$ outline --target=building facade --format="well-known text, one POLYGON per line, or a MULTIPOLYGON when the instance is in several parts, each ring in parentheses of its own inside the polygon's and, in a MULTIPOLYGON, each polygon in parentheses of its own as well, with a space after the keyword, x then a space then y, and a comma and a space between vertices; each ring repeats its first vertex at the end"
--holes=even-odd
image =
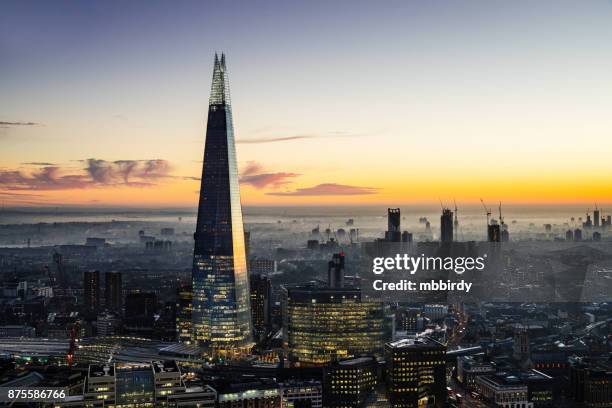
POLYGON ((224 54, 219 57, 215 55, 212 85, 209 103, 207 128, 196 230, 192 276, 193 297, 192 302, 192 320, 195 340, 200 344, 218 351, 239 349, 250 346, 252 341, 248 278, 244 231, 241 206, 229 87, 224 54))

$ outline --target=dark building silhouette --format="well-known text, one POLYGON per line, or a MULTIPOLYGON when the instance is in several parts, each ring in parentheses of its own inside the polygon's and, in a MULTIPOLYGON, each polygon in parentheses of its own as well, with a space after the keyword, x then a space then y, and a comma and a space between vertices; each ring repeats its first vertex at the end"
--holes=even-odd
POLYGON ((129 293, 125 299, 125 314, 126 318, 143 317, 149 318, 153 316, 156 311, 157 305, 157 299, 155 293, 147 292, 142 293, 129 293))
POLYGON ((192 316, 195 339, 199 344, 218 350, 228 350, 250 345, 252 340, 250 302, 244 229, 242 215, 231 105, 225 58, 223 53, 220 58, 215 54, 212 84, 209 104, 205 146, 196 231, 194 235, 195 243, 192 274, 193 290, 193 307, 192 316))
POLYGON ((100 303, 100 272, 96 270, 97 271, 88 271, 84 272, 83 277, 83 285, 84 301, 84 305, 87 311, 95 312, 99 309, 100 303))
POLYGON ((50 278, 51 282, 51 286, 56 287, 63 288, 65 284, 63 257, 61 253, 55 252, 53 254, 53 266, 50 278))
POLYGON ((331 288, 343 288, 344 286, 345 255, 343 251, 337 254, 333 254, 332 259, 328 263, 328 286, 331 288))
POLYGON ((251 313, 254 332, 260 339, 266 335, 270 328, 271 324, 271 303, 272 287, 270 279, 266 276, 255 274, 251 274, 250 279, 251 313))
POLYGON ((453 242, 453 212, 449 209, 443 209, 441 217, 441 242, 446 243, 453 242))
POLYGON ((596 207, 593 214, 594 227, 599 227, 600 225, 600 212, 598 208, 596 207))
POLYGON ((501 233, 499 224, 489 224, 487 228, 488 238, 488 242, 500 242, 501 240, 501 233))
POLYGON ((580 229, 575 229, 574 232, 574 241, 582 241, 582 230, 580 229))
POLYGON ((122 302, 123 298, 122 291, 122 276, 121 272, 105 272, 105 306, 107 310, 115 312, 120 313, 122 309, 122 302))
POLYGON ((574 232, 570 229, 571 230, 567 230, 565 236, 566 241, 573 241, 574 239, 574 232))
POLYGON ((401 216, 399 208, 388 208, 388 226, 387 230, 385 234, 385 240, 392 242, 401 242, 401 233, 400 228, 401 216))

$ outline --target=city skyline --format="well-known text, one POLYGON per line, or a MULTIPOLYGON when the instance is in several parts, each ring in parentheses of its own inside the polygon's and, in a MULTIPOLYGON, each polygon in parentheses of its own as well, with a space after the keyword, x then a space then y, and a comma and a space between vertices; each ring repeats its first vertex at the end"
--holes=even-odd
POLYGON ((612 11, 610 2, 537 4, 525 2, 511 5, 446 1, 436 5, 391 2, 375 10, 363 3, 289 5, 270 2, 238 8, 238 3, 208 6, 189 1, 177 6, 166 3, 55 3, 5 3, 0 21, 3 53, 0 108, 0 200, 7 206, 91 206, 196 207, 205 105, 210 56, 216 50, 226 52, 232 61, 236 136, 243 203, 247 205, 362 205, 436 203, 439 197, 476 205, 481 196, 511 204, 581 203, 585 208, 612 203, 611 166, 604 154, 612 149, 610 109, 612 105, 611 56, 606 52, 612 11))

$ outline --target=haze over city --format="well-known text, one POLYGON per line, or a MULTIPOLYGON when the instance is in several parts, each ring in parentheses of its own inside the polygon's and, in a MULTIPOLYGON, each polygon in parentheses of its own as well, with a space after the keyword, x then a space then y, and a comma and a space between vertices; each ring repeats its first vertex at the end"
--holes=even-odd
POLYGON ((298 3, 260 2, 256 4, 192 2, 83 2, 39 3, 3 2, 0 15, 0 70, 0 199, 6 207, 76 205, 82 206, 183 207, 196 208, 214 51, 224 51, 227 56, 243 203, 247 205, 414 204, 457 201, 474 206, 482 196, 509 204, 575 204, 587 208, 612 202, 611 163, 604 155, 611 150, 612 56, 608 51, 612 30, 612 5, 609 1, 577 2, 486 2, 482 1, 392 2, 376 8, 369 2, 298 3))

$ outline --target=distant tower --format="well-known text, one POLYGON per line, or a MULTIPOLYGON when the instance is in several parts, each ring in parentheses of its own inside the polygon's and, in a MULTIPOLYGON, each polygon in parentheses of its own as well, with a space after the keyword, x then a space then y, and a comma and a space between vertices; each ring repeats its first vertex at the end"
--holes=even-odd
POLYGON ((96 270, 94 271, 85 271, 83 275, 83 282, 84 304, 86 310, 91 312, 95 312, 99 309, 100 303, 100 272, 96 270))
POLYGON ((582 230, 580 229, 575 229, 574 232, 574 241, 582 241, 582 230))
POLYGON ((458 242, 459 227, 458 214, 458 210, 456 202, 455 201, 454 214, 454 235, 455 233, 454 240, 458 242))
POLYGON ((594 227, 596 227, 596 228, 600 226, 600 212, 596 204, 595 209, 593 215, 594 227))
POLYGON ((345 255, 343 251, 337 254, 333 254, 332 260, 328 262, 328 286, 331 288, 343 288, 344 286, 345 255))
POLYGON ((53 269, 51 275, 51 285, 56 287, 63 288, 64 286, 64 270, 63 259, 62 254, 57 252, 53 252, 53 269))
POLYGON ((196 231, 194 235, 195 243, 192 274, 193 289, 192 310, 194 336, 199 345, 206 346, 222 353, 246 350, 252 343, 250 302, 244 228, 243 224, 229 87, 224 54, 220 58, 215 54, 212 84, 209 104, 205 146, 196 231))
POLYGON ((446 243, 453 242, 453 212, 449 209, 443 207, 441 218, 441 242, 446 243))
POLYGON ((566 231, 565 237, 566 241, 573 241, 574 239, 574 232, 570 229, 566 231))
POLYGON ((514 334, 513 351, 513 358, 519 362, 522 368, 526 369, 532 367, 530 348, 528 331, 524 328, 520 328, 515 330, 514 334))
POLYGON ((387 230, 385 234, 385 240, 393 242, 401 242, 401 237, 400 224, 401 220, 400 209, 398 208, 388 208, 388 226, 387 230))
POLYGON ((491 242, 500 242, 501 240, 500 225, 491 223, 492 224, 489 224, 487 228, 488 236, 488 241, 491 242))
POLYGON ((105 272, 105 306, 107 310, 119 313, 122 311, 122 305, 123 301, 122 292, 122 276, 121 272, 105 272))

